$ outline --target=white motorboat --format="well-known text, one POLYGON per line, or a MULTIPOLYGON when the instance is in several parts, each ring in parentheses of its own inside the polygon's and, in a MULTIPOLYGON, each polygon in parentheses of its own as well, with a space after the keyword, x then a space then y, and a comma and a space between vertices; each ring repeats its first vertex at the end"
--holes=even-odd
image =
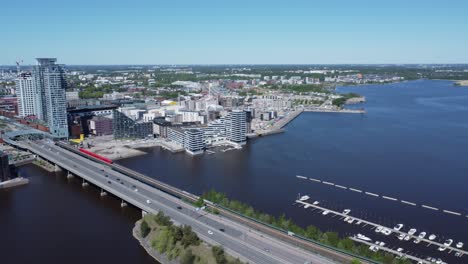
POLYGON ((435 234, 431 234, 428 238, 429 240, 433 241, 437 236, 435 234))
POLYGON ((345 215, 349 214, 351 210, 350 209, 346 209, 343 211, 343 215, 344 213, 345 215))
POLYGON ((372 241, 370 238, 366 236, 359 233, 359 234, 356 235, 356 239, 357 238, 361 240, 368 241, 372 241))
POLYGON ((380 233, 383 229, 383 227, 379 226, 375 229, 376 234, 377 233, 380 233))
POLYGON ((446 250, 446 247, 442 247, 442 246, 438 248, 438 251, 442 252, 446 250))
POLYGON ((404 233, 400 233, 398 237, 399 240, 403 240, 405 238, 405 234, 404 233))
POLYGON ((413 235, 418 231, 414 228, 413 228, 408 231, 408 235, 412 236, 413 235))
POLYGON ((404 225, 402 224, 397 224, 393 229, 396 231, 400 231, 402 229, 404 225))
POLYGON ((304 209, 306 209, 310 207, 309 203, 308 205, 307 203, 304 207, 304 209))
POLYGON ((351 218, 349 217, 345 217, 343 221, 345 222, 349 222, 347 221, 351 218))
POLYGON ((418 238, 413 241, 415 244, 418 244, 422 241, 420 240, 422 239, 418 238))
POLYGON ((453 241, 452 239, 448 239, 444 242, 444 246, 449 247, 452 245, 453 241))
POLYGON ((403 248, 398 248, 397 251, 399 253, 403 252, 403 248))
POLYGON ((456 245, 457 248, 462 248, 464 244, 463 242, 458 242, 456 245))
POLYGON ((356 223, 356 225, 359 225, 363 222, 359 220, 358 220, 356 223))
POLYGON ((322 215, 327 215, 331 212, 327 210, 326 210, 322 212, 322 215))
POLYGON ((387 236, 391 234, 393 232, 388 228, 383 228, 382 233, 387 236))
POLYGON ((419 239, 424 239, 427 233, 425 232, 421 232, 418 236, 419 239))
POLYGON ((313 205, 318 205, 319 203, 319 201, 315 201, 314 200, 313 205))
POLYGON ((406 235, 404 238, 405 241, 409 241, 411 238, 411 236, 410 235, 406 235))
POLYGON ((354 218, 350 218, 347 222, 350 224, 351 224, 356 220, 354 218))
POLYGON ((307 195, 305 195, 299 198, 301 199, 298 200, 302 201, 305 201, 311 198, 307 195))

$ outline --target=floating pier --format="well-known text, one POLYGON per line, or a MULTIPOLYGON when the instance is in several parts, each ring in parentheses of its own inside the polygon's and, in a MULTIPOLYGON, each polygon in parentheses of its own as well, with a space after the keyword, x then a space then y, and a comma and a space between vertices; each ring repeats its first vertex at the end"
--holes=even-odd
MULTIPOLYGON (((399 235, 403 234, 404 236, 408 236, 412 239, 417 239, 428 244, 428 246, 435 245, 435 246, 447 248, 448 252, 459 252, 460 257, 464 255, 468 254, 468 252, 466 251, 452 246, 448 247, 441 243, 424 238, 420 238, 415 234, 411 235, 406 232, 396 230, 391 227, 387 227, 383 225, 379 224, 347 214, 340 212, 307 202, 307 200, 303 201, 299 200, 295 200, 295 203, 302 205, 306 208, 311 208, 315 210, 317 209, 323 211, 328 211, 328 214, 332 214, 338 216, 345 217, 349 217, 355 221, 359 222, 365 226, 371 226, 373 229, 378 227, 390 229, 392 233, 399 235)), ((423 261, 423 263, 431 263, 425 260, 419 259, 417 261, 423 261)), ((359 242, 366 243, 366 241, 360 240, 358 239, 359 242)), ((401 253, 398 252, 394 254, 400 255, 401 253)), ((368 245, 376 245, 371 243, 368 245)))

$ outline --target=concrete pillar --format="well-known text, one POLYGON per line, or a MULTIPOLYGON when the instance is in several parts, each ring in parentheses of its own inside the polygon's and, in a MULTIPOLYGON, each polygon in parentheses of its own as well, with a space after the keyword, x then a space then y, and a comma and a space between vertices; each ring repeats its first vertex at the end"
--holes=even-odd
POLYGON ((146 211, 142 210, 142 217, 143 217, 148 214, 146 211))
POLYGON ((59 172, 62 171, 62 168, 56 164, 54 164, 54 170, 55 172, 59 172))
POLYGON ((102 197, 107 195, 107 193, 102 189, 101 188, 100 196, 102 197))
POLYGON ((72 173, 69 171, 68 170, 67 177, 69 179, 74 177, 72 173))
POLYGON ((83 178, 82 187, 84 187, 88 186, 88 184, 83 178))
POLYGON ((126 207, 127 205, 124 201, 123 199, 121 202, 121 207, 126 207))

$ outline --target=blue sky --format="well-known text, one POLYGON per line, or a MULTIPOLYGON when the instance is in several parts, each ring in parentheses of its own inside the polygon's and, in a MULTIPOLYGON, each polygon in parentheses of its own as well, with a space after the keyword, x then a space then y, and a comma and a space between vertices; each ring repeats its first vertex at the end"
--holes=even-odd
POLYGON ((271 64, 398 63, 468 63, 468 1, 462 0, 427 1, 411 0, 372 1, 362 0, 323 0, 319 1, 309 0, 269 1, 257 0, 243 1, 219 0, 215 1, 193 0, 189 1, 177 0, 164 1, 154 0, 111 1, 93 0, 68 1, 37 0, 3 1, 0 5, 0 65, 13 65, 16 59, 23 59, 25 64, 33 63, 35 57, 58 57, 60 63, 69 64, 271 64))

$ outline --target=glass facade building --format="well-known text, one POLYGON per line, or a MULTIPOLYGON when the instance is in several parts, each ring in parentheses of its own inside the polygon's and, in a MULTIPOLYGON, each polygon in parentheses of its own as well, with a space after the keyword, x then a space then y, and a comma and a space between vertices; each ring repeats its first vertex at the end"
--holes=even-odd
POLYGON ((113 119, 112 123, 113 131, 113 135, 115 139, 132 138, 145 138, 153 135, 153 127, 152 122, 148 122, 136 121, 130 118, 123 113, 117 110, 113 110, 113 119))

